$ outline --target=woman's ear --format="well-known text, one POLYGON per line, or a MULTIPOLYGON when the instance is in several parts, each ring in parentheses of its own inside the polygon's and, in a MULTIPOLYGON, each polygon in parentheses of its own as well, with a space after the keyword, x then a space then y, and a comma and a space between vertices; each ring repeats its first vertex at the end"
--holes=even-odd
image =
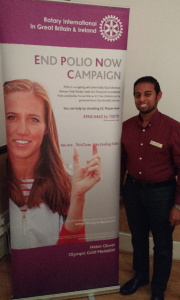
POLYGON ((46 126, 44 133, 44 135, 48 134, 49 131, 47 127, 46 126))

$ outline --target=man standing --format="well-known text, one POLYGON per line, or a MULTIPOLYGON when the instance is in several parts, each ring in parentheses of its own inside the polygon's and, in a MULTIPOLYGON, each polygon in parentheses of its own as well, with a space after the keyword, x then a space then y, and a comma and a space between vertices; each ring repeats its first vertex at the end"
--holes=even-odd
POLYGON ((154 244, 154 252, 153 275, 151 283, 152 292, 152 296, 151 300, 164 300, 164 294, 170 274, 172 262, 172 235, 175 225, 180 224, 180 123, 169 117, 161 113, 157 109, 157 105, 162 96, 159 84, 156 79, 150 76, 139 78, 134 84, 134 95, 136 108, 139 110, 139 115, 129 119, 123 123, 122 138, 121 177, 121 187, 122 187, 126 171, 128 172, 126 180, 121 192, 120 202, 123 201, 126 211, 129 227, 132 235, 133 255, 133 268, 135 272, 135 276, 121 287, 120 293, 124 295, 133 294, 141 286, 149 284, 149 232, 152 232, 154 244))

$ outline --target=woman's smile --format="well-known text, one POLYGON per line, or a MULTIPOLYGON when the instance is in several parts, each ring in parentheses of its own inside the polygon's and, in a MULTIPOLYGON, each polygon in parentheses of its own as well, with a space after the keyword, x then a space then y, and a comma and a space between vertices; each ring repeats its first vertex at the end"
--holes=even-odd
POLYGON ((25 146, 30 143, 30 141, 24 140, 14 140, 14 142, 20 146, 25 146))

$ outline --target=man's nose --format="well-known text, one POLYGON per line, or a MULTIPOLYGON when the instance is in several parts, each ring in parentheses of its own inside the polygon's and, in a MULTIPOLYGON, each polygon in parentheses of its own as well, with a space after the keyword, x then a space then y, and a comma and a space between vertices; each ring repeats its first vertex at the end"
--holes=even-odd
POLYGON ((145 96, 143 95, 140 96, 140 101, 143 102, 144 102, 145 98, 145 96))

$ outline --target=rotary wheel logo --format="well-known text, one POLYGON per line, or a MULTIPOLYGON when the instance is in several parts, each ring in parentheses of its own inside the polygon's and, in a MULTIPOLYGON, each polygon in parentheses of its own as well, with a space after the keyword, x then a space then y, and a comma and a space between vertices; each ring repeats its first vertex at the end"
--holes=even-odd
POLYGON ((102 36, 105 40, 110 41, 110 42, 115 41, 120 38, 121 35, 123 31, 123 27, 122 23, 118 17, 112 16, 112 15, 104 18, 103 19, 100 24, 100 31, 102 36))

